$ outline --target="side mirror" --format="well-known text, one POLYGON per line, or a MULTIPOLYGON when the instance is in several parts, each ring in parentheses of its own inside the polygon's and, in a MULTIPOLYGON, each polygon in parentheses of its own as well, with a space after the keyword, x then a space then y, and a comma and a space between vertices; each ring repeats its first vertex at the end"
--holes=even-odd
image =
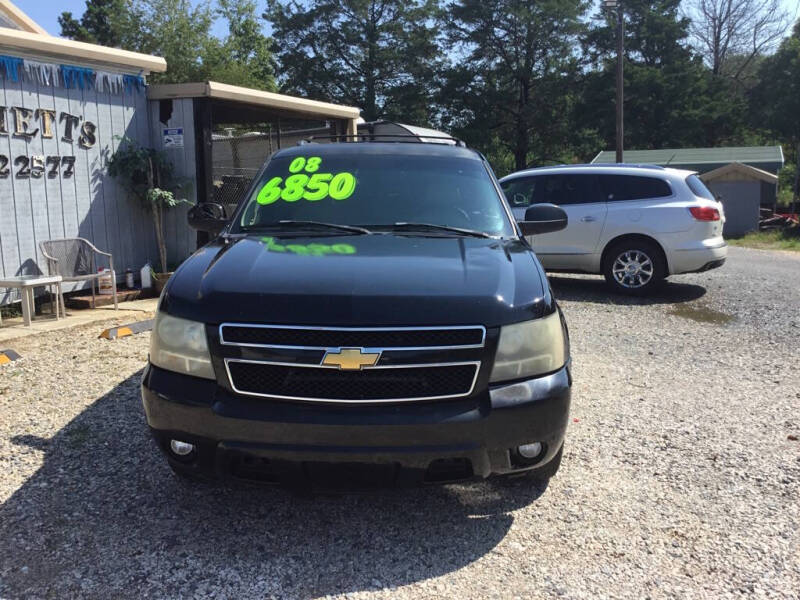
POLYGON ((215 234, 220 232, 227 224, 228 220, 225 209, 221 204, 209 202, 195 204, 188 212, 187 219, 189 226, 197 230, 215 234))
POLYGON ((532 206, 526 210, 524 220, 519 222, 519 226, 524 236, 540 234, 558 231, 566 228, 568 224, 568 217, 565 211, 561 208, 553 204, 542 203, 532 206))

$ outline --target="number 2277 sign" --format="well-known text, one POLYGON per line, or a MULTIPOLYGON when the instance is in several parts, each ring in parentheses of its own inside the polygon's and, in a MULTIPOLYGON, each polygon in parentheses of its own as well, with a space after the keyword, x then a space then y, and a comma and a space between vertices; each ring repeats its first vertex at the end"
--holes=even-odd
POLYGON ((317 156, 306 157, 300 156, 293 159, 289 166, 290 175, 285 178, 277 176, 270 179, 259 191, 256 199, 259 204, 268 205, 273 203, 280 199, 287 202, 295 202, 301 199, 314 202, 322 200, 329 197, 335 200, 344 200, 350 197, 354 193, 356 185, 356 177, 350 172, 328 173, 318 173, 323 159, 317 156))

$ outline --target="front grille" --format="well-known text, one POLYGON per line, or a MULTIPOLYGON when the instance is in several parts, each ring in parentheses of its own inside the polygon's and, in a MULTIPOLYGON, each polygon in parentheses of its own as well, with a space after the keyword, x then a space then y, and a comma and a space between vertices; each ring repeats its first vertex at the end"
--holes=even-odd
POLYGON ((372 368, 359 371, 351 371, 313 366, 300 366, 259 362, 248 362, 230 359, 226 363, 233 388, 241 393, 290 399, 328 401, 373 401, 416 400, 466 396, 472 391, 479 363, 436 365, 419 365, 391 368, 372 368))
POLYGON ((483 345, 485 329, 481 326, 444 328, 372 329, 323 329, 313 328, 223 324, 220 328, 220 336, 223 344, 277 347, 297 347, 326 349, 352 347, 390 349, 425 348, 479 347, 483 345))

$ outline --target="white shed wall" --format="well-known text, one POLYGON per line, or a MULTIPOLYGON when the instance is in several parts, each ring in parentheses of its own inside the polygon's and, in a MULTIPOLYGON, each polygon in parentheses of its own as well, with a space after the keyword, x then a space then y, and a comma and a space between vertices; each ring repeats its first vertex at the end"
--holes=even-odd
POLYGON ((748 232, 757 230, 758 226, 761 192, 761 181, 718 181, 707 182, 707 185, 715 195, 721 197, 725 213, 726 220, 722 233, 727 237, 733 237, 740 236, 748 232))

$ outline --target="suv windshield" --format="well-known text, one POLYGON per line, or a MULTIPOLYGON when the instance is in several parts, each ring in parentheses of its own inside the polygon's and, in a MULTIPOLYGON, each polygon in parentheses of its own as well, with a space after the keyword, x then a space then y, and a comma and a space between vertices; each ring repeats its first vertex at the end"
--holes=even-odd
MULTIPOLYGON (((411 224, 425 224, 477 231, 496 236, 510 237, 515 235, 492 179, 481 161, 469 158, 419 154, 355 153, 351 152, 335 155, 329 152, 316 153, 313 145, 302 155, 277 156, 270 161, 233 226, 233 232, 281 226, 281 221, 312 221, 317 223, 367 227, 371 230, 389 229, 399 223, 404 234, 415 230, 411 224)), ((458 235, 456 231, 420 227, 419 231, 429 235, 458 235)), ((314 231, 324 231, 325 227, 317 227, 314 231)))

